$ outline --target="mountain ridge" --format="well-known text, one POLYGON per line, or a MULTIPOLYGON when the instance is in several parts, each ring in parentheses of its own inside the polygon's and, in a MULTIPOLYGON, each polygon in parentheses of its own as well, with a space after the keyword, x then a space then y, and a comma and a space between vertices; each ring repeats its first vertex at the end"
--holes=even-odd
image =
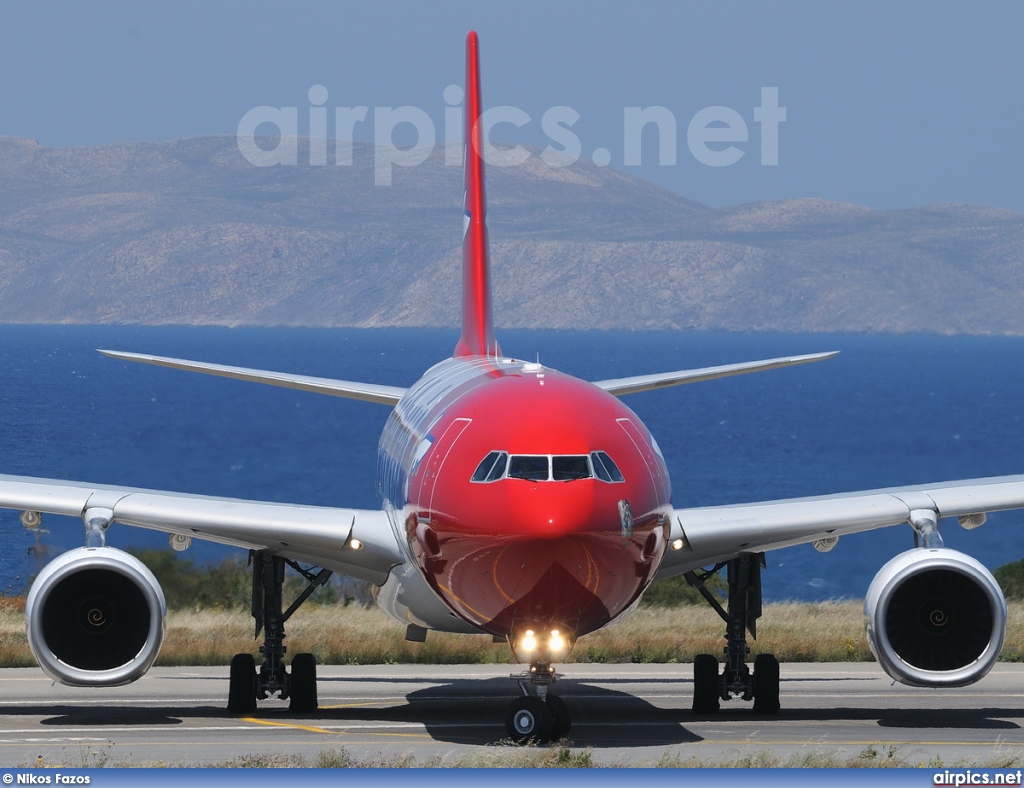
MULTIPOLYGON (((0 323, 452 327, 459 323, 462 168, 445 164, 443 145, 416 167, 394 167, 392 186, 373 186, 374 147, 355 142, 350 165, 254 167, 242 157, 232 136, 61 149, 18 138, 0 138, 0 323)), ((819 198, 785 199, 712 209, 616 170, 580 160, 567 167, 550 167, 533 152, 523 165, 488 169, 487 191, 496 325, 513 328, 638 329, 813 332, 908 332, 1024 335, 1024 214, 978 205, 951 204, 883 211, 819 198)), ((308 141, 299 139, 299 161, 308 160, 308 141)))

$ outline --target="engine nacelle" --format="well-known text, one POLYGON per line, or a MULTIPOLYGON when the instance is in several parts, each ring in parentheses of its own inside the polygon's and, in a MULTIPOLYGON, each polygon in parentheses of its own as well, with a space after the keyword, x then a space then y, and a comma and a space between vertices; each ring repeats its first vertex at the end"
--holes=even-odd
POLYGON ((955 687, 968 685, 984 677, 996 662, 1004 640, 1007 612, 1003 594, 992 574, 976 560, 955 550, 943 549, 914 549, 896 556, 879 571, 869 587, 864 606, 869 644, 877 660, 889 676, 909 686, 955 687))
POLYGON ((83 547, 64 553, 45 567, 32 585, 26 603, 26 621, 30 647, 41 668, 53 679, 72 686, 115 686, 129 683, 139 678, 151 667, 159 652, 165 630, 166 604, 162 590, 150 570, 133 556, 110 547, 87 548, 83 547))

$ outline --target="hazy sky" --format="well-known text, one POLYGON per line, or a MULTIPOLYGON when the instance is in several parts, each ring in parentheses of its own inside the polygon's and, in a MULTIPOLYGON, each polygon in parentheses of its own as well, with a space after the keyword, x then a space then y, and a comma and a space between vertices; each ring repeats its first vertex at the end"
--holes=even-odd
MULTIPOLYGON (((611 164, 693 199, 716 206, 787 197, 820 197, 884 208, 971 201, 1024 212, 1024 5, 1019 2, 959 3, 925 2, 667 2, 507 3, 457 2, 177 2, 171 3, 6 2, 0 8, 0 134, 33 138, 48 146, 98 145, 118 141, 156 141, 207 134, 234 134, 244 114, 256 106, 299 107, 300 133, 308 133, 309 88, 319 84, 327 89, 326 108, 367 106, 371 122, 375 107, 417 106, 430 115, 443 138, 444 89, 463 80, 463 40, 471 27, 481 35, 484 104, 515 106, 531 119, 520 130, 507 123, 495 128, 495 139, 542 146, 552 143, 540 122, 550 107, 569 107, 581 116, 571 128, 585 158, 604 148, 611 164), (624 114, 627 107, 660 107, 676 121, 675 164, 660 163, 656 127, 647 125, 640 143, 641 166, 625 166, 624 114), (735 137, 746 127, 747 141, 698 143, 697 152, 734 148, 743 155, 729 166, 709 166, 693 153, 687 136, 693 117, 710 106, 731 109, 735 137), (765 88, 776 88, 786 121, 778 123, 778 165, 762 165, 763 124, 754 116, 765 88)), ((373 140, 373 123, 356 125, 356 139, 373 140)), ((699 115, 697 130, 718 125, 699 115)))

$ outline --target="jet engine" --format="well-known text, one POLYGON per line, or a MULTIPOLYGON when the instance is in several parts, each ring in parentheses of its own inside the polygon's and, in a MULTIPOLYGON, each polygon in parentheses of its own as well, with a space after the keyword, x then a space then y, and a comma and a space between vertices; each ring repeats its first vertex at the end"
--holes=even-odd
POLYGON ((26 603, 26 621, 30 647, 41 668, 53 679, 72 686, 116 686, 130 683, 141 677, 155 661, 163 640, 166 614, 166 601, 157 580, 146 566, 128 553, 108 547, 82 547, 61 555, 46 566, 32 585, 26 603))
POLYGON ((876 658, 888 675, 907 686, 956 687, 971 684, 985 676, 996 662, 1004 640, 1007 612, 1003 594, 992 574, 976 560, 954 549, 912 549, 895 557, 878 572, 868 590, 864 607, 869 644, 876 658))

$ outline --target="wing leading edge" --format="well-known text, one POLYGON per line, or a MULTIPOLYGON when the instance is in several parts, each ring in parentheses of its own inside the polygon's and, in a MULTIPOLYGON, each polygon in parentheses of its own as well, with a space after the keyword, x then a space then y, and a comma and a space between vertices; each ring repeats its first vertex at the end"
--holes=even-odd
POLYGON ((749 362, 631 377, 596 381, 592 384, 610 393, 617 396, 666 387, 710 380, 754 372, 764 371, 824 360, 836 356, 839 351, 785 357, 749 362))
POLYGON ((143 354, 104 350, 100 349, 100 353, 112 358, 248 381, 312 392, 390 405, 396 405, 407 389, 397 387, 252 369, 143 354))
POLYGON ((935 512, 938 518, 948 517, 969 518, 975 515, 1024 507, 1024 474, 819 496, 763 502, 673 510, 670 539, 681 540, 681 549, 669 550, 657 576, 660 579, 735 557, 741 553, 765 551, 909 522, 913 511, 924 510, 935 512))
POLYGON ((265 550, 299 561, 313 564, 380 585, 386 580, 391 569, 405 560, 385 511, 334 508, 264 502, 16 476, 0 475, 0 507, 83 518, 91 510, 106 510, 110 522, 187 536, 248 549, 265 550))

